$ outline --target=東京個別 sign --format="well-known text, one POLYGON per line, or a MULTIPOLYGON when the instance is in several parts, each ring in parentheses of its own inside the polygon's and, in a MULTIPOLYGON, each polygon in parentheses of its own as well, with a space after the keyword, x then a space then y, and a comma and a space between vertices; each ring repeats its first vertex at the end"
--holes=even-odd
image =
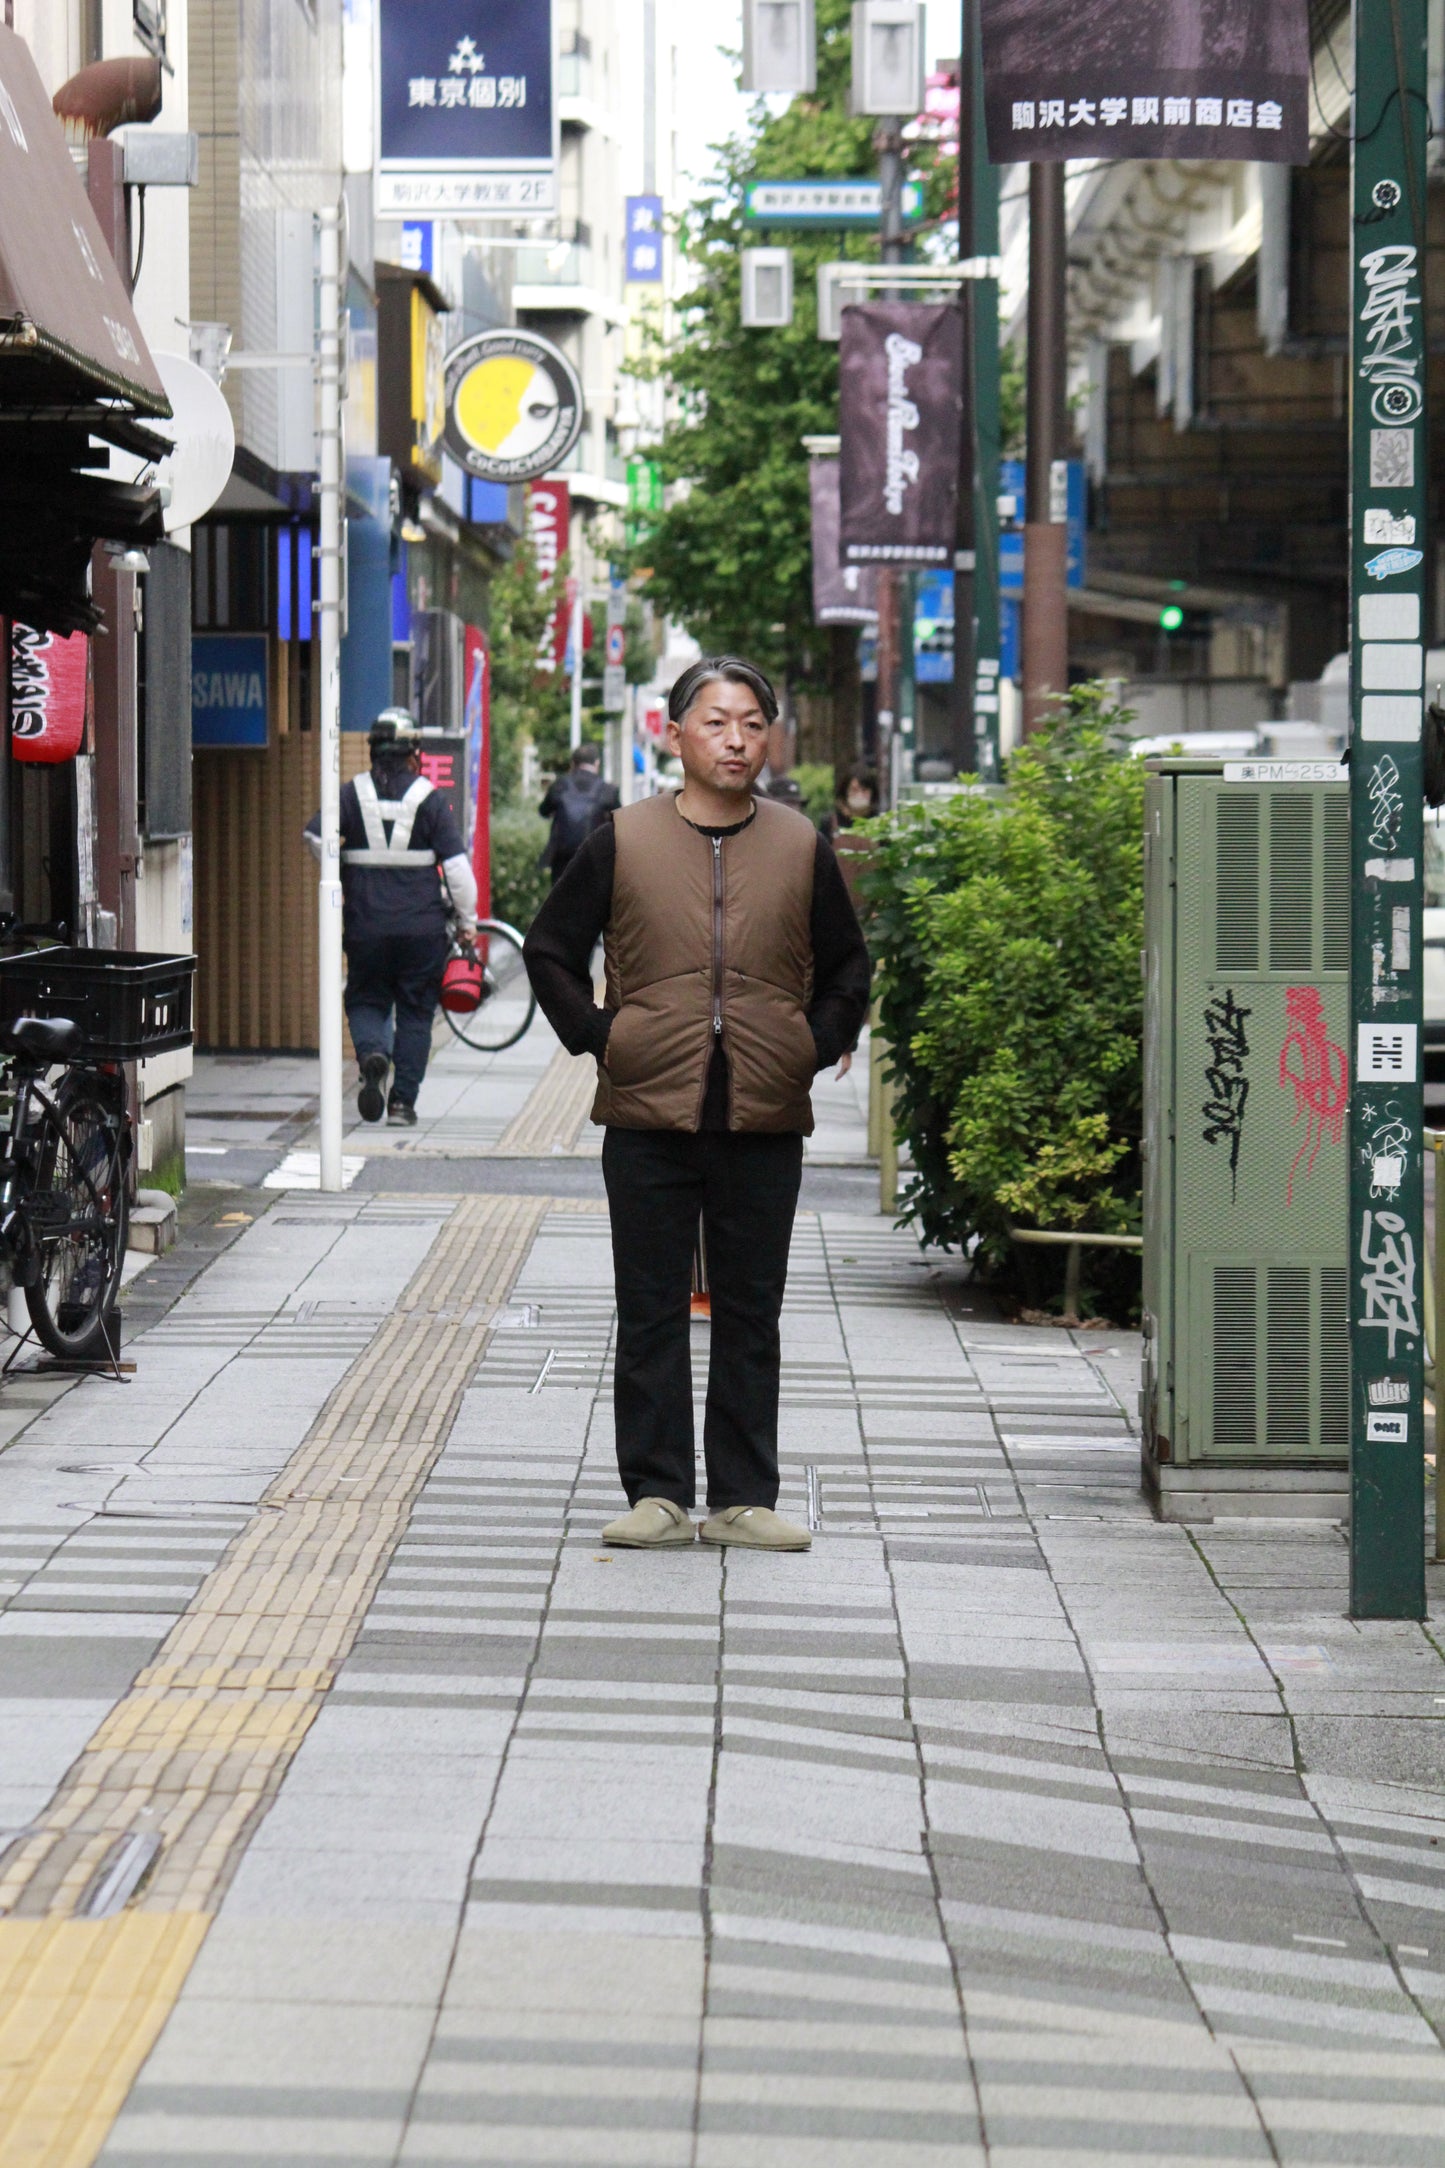
POLYGON ((383 215, 416 217, 555 211, 557 154, 553 11, 549 0, 378 0, 377 88, 378 130, 377 209, 383 215))

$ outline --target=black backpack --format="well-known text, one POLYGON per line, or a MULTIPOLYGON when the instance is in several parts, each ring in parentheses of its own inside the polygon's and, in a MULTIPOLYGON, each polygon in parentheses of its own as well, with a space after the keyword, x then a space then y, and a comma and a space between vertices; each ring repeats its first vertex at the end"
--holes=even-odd
POLYGON ((568 774, 556 789, 557 806, 553 817, 552 860, 569 858, 581 847, 598 821, 603 786, 600 776, 593 774, 589 776, 568 774))

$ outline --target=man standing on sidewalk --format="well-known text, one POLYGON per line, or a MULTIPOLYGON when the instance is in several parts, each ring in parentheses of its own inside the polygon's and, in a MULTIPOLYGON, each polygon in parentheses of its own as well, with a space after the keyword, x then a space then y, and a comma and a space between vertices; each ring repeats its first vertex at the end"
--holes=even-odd
POLYGON ((695 1481, 689 1318, 692 1253, 701 1213, 712 1303, 712 1345, 704 1434, 709 1510, 702 1541, 779 1550, 807 1549, 810 1535, 776 1515, 779 1323, 814 1072, 848 1056, 866 1014, 871 973, 866 947, 831 847, 797 811, 753 795, 778 703, 767 678, 747 663, 726 656, 695 663, 671 688, 668 744, 684 769, 684 789, 623 808, 591 834, 535 919, 524 955, 542 1009, 569 1052, 595 1056, 600 1074, 592 1119, 607 1126, 602 1159, 611 1216, 619 1326, 614 1382, 618 1464, 631 1510, 604 1529, 604 1541, 628 1548, 692 1542, 695 1481), (606 1005, 594 1005, 589 959, 599 934, 606 935, 606 1005))

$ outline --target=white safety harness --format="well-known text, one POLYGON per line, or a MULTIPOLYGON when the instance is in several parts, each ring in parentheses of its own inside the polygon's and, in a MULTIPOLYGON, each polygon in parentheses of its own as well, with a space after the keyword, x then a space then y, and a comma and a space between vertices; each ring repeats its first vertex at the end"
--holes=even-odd
POLYGON ((367 847, 341 851, 342 866, 361 866, 392 869, 434 868, 437 858, 432 850, 410 848, 410 839, 417 810, 434 788, 425 777, 416 777, 400 800, 379 800, 371 775, 363 773, 355 779, 354 788, 367 839, 367 847))

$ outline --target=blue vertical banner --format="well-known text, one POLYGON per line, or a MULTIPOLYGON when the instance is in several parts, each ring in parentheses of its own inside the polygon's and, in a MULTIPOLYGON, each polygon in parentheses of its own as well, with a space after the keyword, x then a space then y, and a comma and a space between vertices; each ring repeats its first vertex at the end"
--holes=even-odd
MULTIPOLYGON (((1025 462, 1007 459, 1000 462, 1000 494, 1013 497, 1018 508, 1014 524, 1004 527, 1000 535, 999 554, 1001 592, 1022 595, 1024 574, 1024 536, 1022 518, 1025 490, 1025 462)), ((1066 584, 1070 589, 1081 588, 1086 582, 1087 479, 1083 460, 1067 461, 1066 538, 1066 584)))
POLYGON ((557 134, 555 40, 551 0, 377 0, 377 213, 420 221, 439 216, 554 212, 557 207, 557 134))
POLYGON ((662 199, 659 195, 645 194, 626 197, 625 253, 625 281, 632 284, 661 283, 663 272, 663 244, 662 199))

